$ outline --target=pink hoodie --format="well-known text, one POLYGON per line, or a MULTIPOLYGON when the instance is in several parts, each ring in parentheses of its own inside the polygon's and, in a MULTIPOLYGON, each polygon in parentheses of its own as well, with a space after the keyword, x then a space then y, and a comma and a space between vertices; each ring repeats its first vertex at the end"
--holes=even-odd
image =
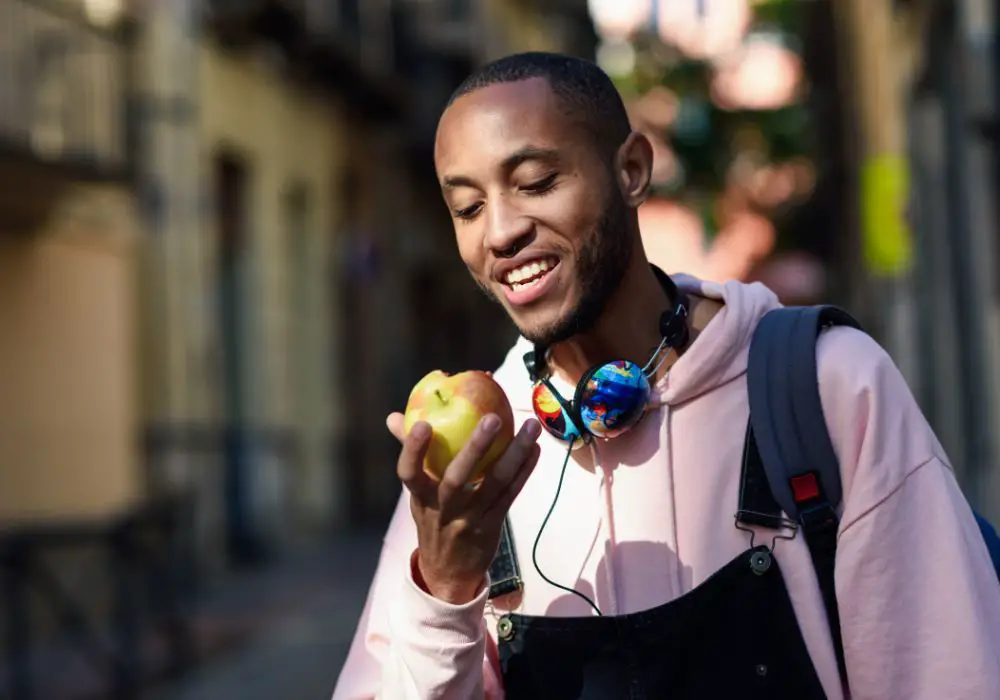
MULTIPOLYGON (((835 574, 851 693, 854 700, 996 700, 1000 695, 1000 590, 985 546, 948 460, 891 359, 872 339, 851 329, 837 328, 824 333, 817 350, 821 399, 843 472, 844 499, 835 574)), ((688 593, 748 546, 748 536, 734 527, 741 453, 748 414, 745 374, 750 337, 760 317, 779 303, 765 287, 732 282, 722 285, 678 277, 687 291, 725 301, 724 307, 655 389, 656 411, 626 436, 574 452, 557 506, 541 538, 537 561, 549 578, 591 596, 605 614, 625 614, 654 607, 688 593)), ((376 577, 333 700, 499 699, 504 696, 497 663, 495 620, 498 614, 486 601, 488 585, 473 602, 455 607, 432 598, 413 583, 409 567, 417 536, 404 492, 389 527, 376 577)), ((565 448, 543 433, 541 461, 509 513, 525 587, 517 611, 528 615, 581 616, 594 614, 583 601, 543 582, 531 564, 531 547, 555 493, 565 448)), ((802 537, 778 542, 775 549, 810 655, 830 700, 845 698, 809 553, 802 537)), ((530 346, 521 339, 495 375, 508 394, 519 422, 531 417, 530 384, 521 359, 530 346)))

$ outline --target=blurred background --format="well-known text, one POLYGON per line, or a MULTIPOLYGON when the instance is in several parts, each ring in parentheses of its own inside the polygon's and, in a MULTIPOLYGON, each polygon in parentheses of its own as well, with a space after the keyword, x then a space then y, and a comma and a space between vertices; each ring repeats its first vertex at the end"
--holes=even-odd
POLYGON ((478 294, 459 260, 433 171, 432 144, 437 117, 451 91, 477 64, 521 50, 554 50, 594 59, 616 79, 635 123, 654 143, 656 196, 641 209, 642 234, 652 259, 671 272, 767 282, 787 303, 835 302, 850 309, 894 356, 943 442, 973 505, 1000 521, 1000 301, 997 0, 0 0, 0 631, 0 699, 21 700, 328 698, 361 610, 388 516, 400 492, 384 415, 403 406, 412 384, 429 369, 496 368, 516 336, 502 312, 478 294))

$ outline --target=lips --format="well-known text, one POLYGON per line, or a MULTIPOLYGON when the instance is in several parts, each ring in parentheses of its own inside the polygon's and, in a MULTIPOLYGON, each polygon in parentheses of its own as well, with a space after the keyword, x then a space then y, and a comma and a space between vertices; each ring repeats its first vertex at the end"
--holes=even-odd
POLYGON ((560 264, 559 259, 551 256, 545 256, 526 260, 503 272, 498 277, 501 282, 504 294, 510 306, 515 307, 524 306, 540 300, 554 285, 559 275, 560 264))

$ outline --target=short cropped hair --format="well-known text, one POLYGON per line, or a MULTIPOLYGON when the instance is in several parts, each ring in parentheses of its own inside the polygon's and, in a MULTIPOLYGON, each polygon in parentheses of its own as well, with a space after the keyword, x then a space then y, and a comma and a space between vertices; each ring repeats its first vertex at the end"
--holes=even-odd
POLYGON ((614 153, 632 131, 624 102, 609 76, 595 64, 587 60, 554 53, 540 52, 527 52, 506 56, 482 66, 463 81, 453 93, 446 106, 450 106, 460 97, 489 86, 537 78, 545 79, 568 115, 577 120, 591 133, 600 147, 610 154, 614 153))

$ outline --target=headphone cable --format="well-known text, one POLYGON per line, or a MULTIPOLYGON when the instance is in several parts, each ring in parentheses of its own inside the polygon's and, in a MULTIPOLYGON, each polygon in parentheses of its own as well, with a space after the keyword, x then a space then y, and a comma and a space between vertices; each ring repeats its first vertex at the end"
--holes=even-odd
POLYGON ((532 562, 536 571, 543 580, 554 587, 574 595, 582 599, 595 611, 598 616, 602 616, 602 612, 591 598, 572 588, 557 583, 546 576, 539 567, 537 559, 537 552, 542 534, 557 504, 568 465, 573 449, 573 442, 569 443, 561 470, 555 495, 551 505, 540 527, 532 548, 532 562))

